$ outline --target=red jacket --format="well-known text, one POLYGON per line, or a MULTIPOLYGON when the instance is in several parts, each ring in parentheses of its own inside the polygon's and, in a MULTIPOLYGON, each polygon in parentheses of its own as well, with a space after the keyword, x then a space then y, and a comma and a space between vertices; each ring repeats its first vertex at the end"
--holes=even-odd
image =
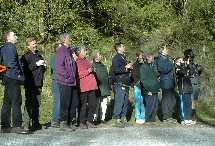
POLYGON ((92 73, 89 73, 88 69, 92 67, 92 64, 85 58, 78 58, 76 62, 77 64, 79 78, 80 84, 80 88, 81 92, 83 92, 95 90, 98 88, 97 85, 97 83, 95 77, 92 73))

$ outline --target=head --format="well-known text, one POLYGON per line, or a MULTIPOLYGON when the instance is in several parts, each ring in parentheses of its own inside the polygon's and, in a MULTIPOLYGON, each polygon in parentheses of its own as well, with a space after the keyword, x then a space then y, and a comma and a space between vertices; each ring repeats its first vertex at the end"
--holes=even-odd
POLYGON ((97 62, 101 62, 102 58, 102 56, 100 52, 95 52, 93 58, 94 61, 97 62))
POLYGON ((140 51, 136 53, 136 57, 139 62, 143 62, 144 60, 144 52, 142 51, 140 51))
POLYGON ((33 52, 35 52, 37 49, 37 43, 35 38, 31 37, 30 37, 26 39, 26 44, 28 49, 29 49, 33 52))
POLYGON ((147 63, 151 64, 152 63, 154 62, 154 56, 150 54, 148 55, 147 56, 147 63))
POLYGON ((75 55, 79 58, 85 58, 86 56, 86 54, 87 52, 85 47, 75 47, 74 49, 75 55))
POLYGON ((159 49, 159 53, 165 56, 168 56, 169 52, 169 47, 165 46, 164 46, 159 49))
POLYGON ((184 61, 182 57, 179 57, 174 60, 174 61, 177 66, 180 66, 183 62, 184 64, 184 61))
POLYGON ((63 44, 68 47, 70 46, 71 42, 71 38, 69 34, 68 33, 64 33, 60 35, 59 38, 59 42, 63 44))
POLYGON ((195 57, 192 49, 188 49, 184 51, 184 56, 185 60, 188 60, 188 58, 191 62, 194 58, 195 57))
POLYGON ((121 43, 116 43, 114 49, 115 47, 116 52, 122 54, 124 54, 125 50, 125 46, 121 43))
POLYGON ((7 32, 4 34, 4 38, 6 42, 10 42, 14 44, 17 43, 17 37, 15 33, 11 31, 12 32, 7 32))

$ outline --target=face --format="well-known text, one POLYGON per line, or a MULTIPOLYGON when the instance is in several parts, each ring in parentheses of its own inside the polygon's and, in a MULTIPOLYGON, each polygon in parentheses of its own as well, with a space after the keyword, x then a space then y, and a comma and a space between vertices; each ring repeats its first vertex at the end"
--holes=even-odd
POLYGON ((28 47, 31 51, 35 52, 33 51, 36 51, 37 47, 37 42, 34 40, 28 43, 28 47))
POLYGON ((154 62, 154 57, 152 56, 148 56, 147 58, 147 62, 150 64, 154 62))
POLYGON ((102 59, 102 55, 98 52, 97 54, 96 52, 95 60, 96 62, 100 62, 102 59))
POLYGON ((121 47, 118 48, 118 52, 123 53, 125 52, 125 47, 122 43, 121 47))
POLYGON ((68 47, 71 43, 71 41, 70 37, 66 37, 64 40, 64 44, 68 45, 68 47))
POLYGON ((138 59, 141 63, 144 59, 144 54, 142 53, 140 53, 138 57, 138 59))
POLYGON ((15 43, 13 44, 17 43, 17 37, 15 33, 14 32, 10 32, 7 37, 7 40, 10 42, 15 43))
POLYGON ((169 51, 170 50, 166 47, 165 47, 162 52, 162 54, 167 55, 168 55, 169 51))
POLYGON ((87 51, 84 49, 82 49, 79 55, 79 56, 83 58, 87 56, 86 55, 87 51))

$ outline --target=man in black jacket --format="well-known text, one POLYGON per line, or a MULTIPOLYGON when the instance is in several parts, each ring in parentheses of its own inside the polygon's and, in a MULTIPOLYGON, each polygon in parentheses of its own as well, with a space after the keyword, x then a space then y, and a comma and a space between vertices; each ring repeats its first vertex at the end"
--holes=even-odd
POLYGON ((114 76, 114 92, 115 96, 113 117, 116 121, 116 125, 114 126, 120 127, 124 127, 128 125, 126 118, 127 109, 128 105, 128 99, 130 83, 131 83, 130 72, 132 68, 132 64, 128 62, 125 55, 124 54, 125 50, 125 46, 122 44, 120 43, 115 45, 115 49, 117 53, 113 58, 112 61, 112 69, 114 76))
POLYGON ((20 81, 24 81, 24 76, 22 70, 18 57, 18 56, 15 45, 17 41, 17 37, 15 33, 13 32, 9 32, 5 33, 5 38, 6 42, 2 48, 1 48, 0 52, 3 63, 3 64, 7 69, 3 76, 4 93, 2 109, 1 110, 1 132, 12 132, 21 133, 25 133, 28 132, 21 128, 22 124, 22 117, 21 106, 22 100, 21 96, 20 81), (12 111, 12 126, 13 128, 11 129, 10 121, 11 117, 11 109, 12 111))
POLYGON ((39 122, 39 113, 40 99, 43 83, 44 73, 46 69, 46 64, 43 57, 42 56, 37 49, 37 44, 35 39, 33 38, 28 38, 27 41, 26 40, 28 50, 27 51, 22 57, 23 67, 24 68, 25 80, 24 84, 25 90, 25 95, 26 99, 25 104, 28 114, 29 117, 32 123, 31 124, 33 125, 29 125, 29 129, 33 131, 38 130, 42 128, 41 124, 39 122))

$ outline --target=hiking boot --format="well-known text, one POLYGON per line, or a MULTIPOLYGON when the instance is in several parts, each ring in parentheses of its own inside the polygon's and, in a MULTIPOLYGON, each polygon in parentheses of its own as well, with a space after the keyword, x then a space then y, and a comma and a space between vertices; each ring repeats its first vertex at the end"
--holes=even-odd
POLYGON ((92 123, 87 121, 86 123, 88 128, 97 128, 96 125, 95 125, 92 123))
POLYGON ((29 130, 31 131, 35 131, 40 130, 42 129, 42 125, 39 123, 34 123, 30 128, 29 130))
POLYGON ((1 128, 1 133, 10 133, 11 132, 11 128, 1 128))
POLYGON ((77 128, 73 123, 72 125, 71 123, 70 128, 72 131, 76 131, 77 129, 77 128))
POLYGON ((128 123, 126 118, 124 116, 122 119, 121 117, 121 122, 124 126, 125 127, 131 127, 131 124, 128 123))
POLYGON ((68 124, 67 125, 67 121, 64 121, 60 122, 60 131, 72 131, 72 130, 68 124))
POLYGON ((25 129, 21 127, 15 127, 11 129, 11 133, 24 134, 30 134, 31 132, 30 131, 25 129))
POLYGON ((82 129, 88 129, 88 128, 87 124, 83 123, 82 124, 81 122, 79 127, 82 129))
POLYGON ((53 128, 60 128, 60 123, 58 122, 52 121, 51 126, 53 128))
POLYGON ((113 126, 114 127, 121 128, 125 128, 125 126, 121 121, 121 119, 115 119, 114 118, 115 122, 113 126))

